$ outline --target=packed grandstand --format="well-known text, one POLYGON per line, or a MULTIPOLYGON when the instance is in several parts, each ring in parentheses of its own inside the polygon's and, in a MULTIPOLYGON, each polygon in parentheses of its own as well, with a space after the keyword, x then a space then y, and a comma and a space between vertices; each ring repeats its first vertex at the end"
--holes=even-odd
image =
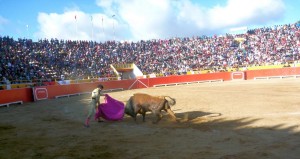
POLYGON ((17 40, 7 36, 0 36, 0 53, 1 59, 0 66, 0 80, 4 83, 9 80, 12 84, 38 80, 49 81, 55 81, 62 77, 73 80, 104 77, 106 78, 116 76, 110 67, 110 64, 123 64, 134 63, 145 75, 152 74, 156 74, 161 76, 174 75, 178 75, 192 73, 231 71, 248 69, 260 66, 275 66, 282 67, 297 66, 300 56, 300 22, 295 23, 270 27, 260 28, 249 30, 243 34, 232 34, 209 36, 200 36, 181 38, 143 40, 136 42, 132 42, 108 41, 104 42, 86 41, 78 41, 51 39, 43 39, 35 42, 30 39, 19 39, 17 40))

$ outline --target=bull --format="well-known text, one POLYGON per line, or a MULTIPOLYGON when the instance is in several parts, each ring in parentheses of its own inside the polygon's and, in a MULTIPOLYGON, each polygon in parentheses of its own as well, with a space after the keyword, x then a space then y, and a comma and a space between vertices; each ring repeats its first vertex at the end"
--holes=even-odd
POLYGON ((176 100, 175 99, 170 97, 171 96, 153 96, 146 94, 141 93, 137 93, 132 96, 129 99, 126 103, 125 109, 125 113, 130 116, 136 121, 137 119, 137 114, 141 114, 143 117, 143 122, 145 122, 145 118, 146 112, 152 112, 156 117, 156 121, 153 121, 154 124, 158 123, 161 120, 163 115, 161 113, 162 110, 166 111, 176 122, 178 120, 177 119, 174 113, 171 109, 171 105, 172 106, 176 104, 176 100))

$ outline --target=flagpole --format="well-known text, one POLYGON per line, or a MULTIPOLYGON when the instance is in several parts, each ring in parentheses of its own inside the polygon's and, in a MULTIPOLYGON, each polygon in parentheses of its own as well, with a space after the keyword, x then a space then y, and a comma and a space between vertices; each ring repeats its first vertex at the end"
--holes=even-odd
POLYGON ((103 19, 103 15, 102 17, 102 29, 103 39, 105 42, 105 38, 104 35, 105 37, 104 32, 103 19))
POLYGON ((113 38, 115 42, 115 25, 114 27, 115 23, 114 25, 114 19, 115 15, 112 15, 113 21, 113 34, 114 38, 113 38))
POLYGON ((76 40, 78 40, 78 32, 77 19, 76 14, 75 16, 75 21, 76 25, 75 23, 76 27, 75 25, 76 29, 76 40))
POLYGON ((29 25, 27 23, 26 27, 27 33, 27 39, 29 39, 29 25))
POLYGON ((91 15, 91 19, 92 29, 92 41, 94 41, 94 31, 93 28, 94 30, 93 23, 93 17, 91 15))

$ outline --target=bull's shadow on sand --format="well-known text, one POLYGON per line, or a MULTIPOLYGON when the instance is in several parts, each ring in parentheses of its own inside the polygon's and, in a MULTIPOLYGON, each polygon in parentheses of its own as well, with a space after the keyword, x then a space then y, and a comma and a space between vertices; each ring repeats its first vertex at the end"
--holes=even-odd
MULTIPOLYGON (((287 134, 300 135, 300 132, 296 131, 299 127, 299 125, 287 126, 283 123, 272 126, 254 126, 253 123, 258 122, 264 119, 260 118, 246 117, 234 119, 228 119, 221 114, 223 113, 211 112, 195 111, 176 113, 177 121, 174 121, 166 112, 162 111, 163 116, 160 122, 156 124, 151 123, 157 118, 151 113, 146 113, 146 122, 142 122, 142 116, 138 114, 136 123, 130 116, 125 115, 123 121, 127 124, 131 124, 142 125, 144 124, 148 126, 154 125, 155 127, 176 128, 196 128, 194 129, 204 128, 203 131, 217 130, 221 131, 225 130, 229 130, 249 132, 259 131, 262 133, 270 134, 278 132, 279 133, 287 134)), ((300 156, 300 151, 299 154, 300 156)))
MULTIPOLYGON (((183 140, 177 140, 178 144, 186 144, 185 139, 195 143, 195 151, 208 153, 217 152, 220 154, 210 154, 203 158, 234 159, 248 159, 259 158, 268 159, 279 158, 277 159, 290 158, 295 159, 299 157, 300 153, 300 135, 298 125, 287 126, 284 122, 270 126, 258 126, 254 123, 264 119, 260 118, 246 117, 241 118, 229 119, 219 113, 215 113, 198 111, 175 113, 179 120, 175 122, 169 117, 167 113, 164 113, 162 120, 157 124, 153 124, 150 122, 156 118, 150 113, 146 115, 146 122, 142 123, 142 116, 138 117, 137 124, 130 118, 125 117, 124 122, 127 124, 134 125, 137 127, 152 128, 159 131, 162 134, 166 133, 172 138, 180 138, 183 140), (209 152, 205 151, 209 146, 209 152), (179 134, 184 134, 183 137, 179 134), (178 134, 172 132, 178 132, 178 134)), ((166 137, 163 135, 159 135, 159 137, 166 137)), ((192 158, 196 156, 190 155, 192 158)))
MULTIPOLYGON (((185 112, 179 113, 175 113, 175 114, 177 118, 177 122, 174 122, 174 120, 169 116, 167 112, 163 111, 161 113, 163 116, 161 120, 158 124, 162 122, 171 122, 173 121, 173 123, 186 123, 190 122, 191 123, 196 120, 198 119, 203 120, 208 117, 219 117, 223 115, 220 113, 213 113, 198 111, 185 112)), ((147 112, 146 117, 146 121, 154 121, 156 120, 156 116, 154 116, 151 112, 147 112)), ((139 113, 137 116, 137 123, 142 122, 142 117, 139 113)), ((130 116, 125 115, 125 117, 129 117, 130 116)), ((179 111, 175 109, 174 111, 179 111)))

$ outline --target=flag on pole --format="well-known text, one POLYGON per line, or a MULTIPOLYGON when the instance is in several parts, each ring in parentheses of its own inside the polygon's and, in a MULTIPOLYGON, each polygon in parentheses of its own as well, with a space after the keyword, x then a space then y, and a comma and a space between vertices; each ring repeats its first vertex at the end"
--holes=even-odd
POLYGON ((93 21, 93 17, 91 15, 91 21, 93 21))
POLYGON ((75 16, 75 20, 77 20, 76 14, 75 16))

